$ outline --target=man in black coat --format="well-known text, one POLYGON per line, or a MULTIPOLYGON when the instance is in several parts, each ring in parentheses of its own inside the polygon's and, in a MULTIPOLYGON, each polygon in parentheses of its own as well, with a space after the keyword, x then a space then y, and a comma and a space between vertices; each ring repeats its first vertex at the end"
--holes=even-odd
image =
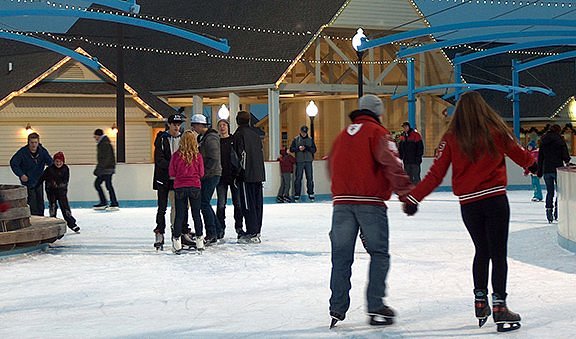
POLYGON ((555 123, 546 134, 541 139, 541 143, 538 158, 538 170, 537 174, 539 178, 544 177, 547 192, 546 197, 546 213, 548 221, 551 222, 558 219, 557 202, 554 201, 555 188, 557 180, 557 168, 562 167, 570 162, 570 157, 566 143, 560 133, 562 128, 555 123))
POLYGON ((416 130, 411 127, 410 123, 406 121, 402 125, 403 131, 401 135, 398 149, 400 159, 402 159, 405 171, 414 185, 421 181, 420 172, 421 174, 421 166, 424 149, 424 146, 421 135, 416 130))
MULTIPOLYGON (((169 200, 171 205, 170 216, 170 225, 173 226, 175 215, 174 190, 173 186, 174 180, 169 175, 168 170, 172 154, 178 150, 181 137, 181 126, 186 119, 184 115, 179 114, 172 114, 168 119, 167 130, 158 133, 154 142, 154 168, 153 189, 157 191, 157 203, 156 226, 154 230, 155 236, 155 241, 154 245, 157 249, 163 247, 164 241, 164 236, 166 225, 165 216, 169 200)), ((192 244, 193 240, 189 230, 183 230, 183 241, 187 244, 192 244)), ((187 219, 188 213, 186 213, 184 224, 187 225, 187 219)))
POLYGON ((251 113, 244 111, 240 111, 237 115, 236 120, 238 124, 238 128, 234 134, 234 149, 240 160, 240 172, 238 176, 238 185, 242 210, 246 225, 246 234, 240 237, 238 243, 261 243, 260 237, 263 215, 263 183, 265 180, 265 173, 263 149, 262 141, 259 134, 255 128, 250 126, 250 121, 251 113))
POLYGON ((104 134, 102 129, 96 129, 94 132, 94 138, 97 143, 97 164, 93 173, 96 177, 94 184, 99 196, 99 203, 93 206, 94 209, 99 210, 107 209, 108 210, 115 211, 119 209, 119 205, 116 196, 114 188, 112 184, 112 176, 115 172, 116 161, 113 148, 109 138, 104 134), (110 196, 110 205, 108 205, 108 201, 105 196, 101 185, 104 182, 110 196))

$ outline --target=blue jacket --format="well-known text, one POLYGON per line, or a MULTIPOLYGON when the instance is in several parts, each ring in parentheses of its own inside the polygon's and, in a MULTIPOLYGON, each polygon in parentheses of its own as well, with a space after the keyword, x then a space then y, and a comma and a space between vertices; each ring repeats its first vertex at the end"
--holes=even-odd
POLYGON ((40 144, 35 156, 33 156, 28 147, 28 145, 22 147, 13 155, 10 161, 10 165, 13 172, 19 179, 22 175, 26 175, 28 178, 27 182, 21 182, 21 184, 31 188, 35 187, 38 183, 44 171, 45 166, 49 166, 53 164, 53 160, 46 149, 40 144))

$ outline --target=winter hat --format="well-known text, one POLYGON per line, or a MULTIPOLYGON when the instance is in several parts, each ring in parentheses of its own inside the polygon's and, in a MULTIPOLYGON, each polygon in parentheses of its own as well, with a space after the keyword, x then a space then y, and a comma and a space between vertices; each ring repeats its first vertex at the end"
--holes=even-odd
POLYGON ((191 124, 200 124, 207 125, 208 123, 206 117, 202 114, 193 114, 191 118, 191 124))
POLYGON ((304 133, 308 133, 308 127, 306 125, 302 125, 304 126, 301 126, 300 131, 304 133))
POLYGON ((217 126, 219 126, 220 122, 225 122, 228 126, 229 129, 230 125, 230 124, 228 120, 226 119, 220 119, 219 121, 218 119, 217 126))
POLYGON ((406 121, 402 123, 401 127, 408 126, 408 128, 411 128, 411 126, 409 122, 407 121, 406 121))
POLYGON ((65 158, 64 153, 60 151, 60 152, 55 153, 53 156, 53 160, 55 161, 59 159, 60 160, 64 163, 65 162, 65 158))
POLYGON ((250 123, 251 115, 249 112, 245 111, 240 111, 237 113, 236 120, 239 126, 240 125, 246 125, 250 123))
POLYGON ((362 110, 367 110, 372 112, 378 116, 379 116, 383 114, 383 103, 381 99, 375 95, 371 94, 366 94, 359 99, 359 109, 362 110))
POLYGON ((169 116, 168 121, 169 125, 171 123, 183 123, 185 120, 185 116, 184 116, 181 114, 173 114, 169 116))

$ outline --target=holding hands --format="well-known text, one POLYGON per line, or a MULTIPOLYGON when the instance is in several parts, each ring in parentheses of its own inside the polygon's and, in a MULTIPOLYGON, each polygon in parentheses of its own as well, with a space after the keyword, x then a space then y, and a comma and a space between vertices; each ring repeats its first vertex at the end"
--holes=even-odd
POLYGON ((399 199, 403 204, 402 208, 404 213, 409 216, 413 216, 418 210, 418 205, 412 202, 408 197, 408 195, 402 195, 404 196, 399 196, 399 199))

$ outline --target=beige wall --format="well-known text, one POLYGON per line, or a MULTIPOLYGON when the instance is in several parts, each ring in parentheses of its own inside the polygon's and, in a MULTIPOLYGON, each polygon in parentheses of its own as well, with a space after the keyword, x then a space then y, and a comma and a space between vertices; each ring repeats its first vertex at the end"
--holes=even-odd
MULTIPOLYGON (((58 151, 64 151, 68 164, 94 164, 96 157, 96 149, 94 140, 92 136, 95 129, 100 128, 109 136, 114 146, 116 137, 111 128, 116 119, 115 106, 115 100, 112 96, 107 98, 97 97, 89 98, 85 97, 65 98, 48 97, 48 98, 24 96, 14 99, 0 110, 0 165, 8 165, 11 157, 19 148, 26 144, 27 136, 25 129, 26 124, 30 123, 34 131, 40 134, 41 142, 52 154, 58 151)), ((147 114, 132 100, 128 99, 126 103, 126 162, 131 163, 152 163, 152 130, 143 117, 147 114)))

